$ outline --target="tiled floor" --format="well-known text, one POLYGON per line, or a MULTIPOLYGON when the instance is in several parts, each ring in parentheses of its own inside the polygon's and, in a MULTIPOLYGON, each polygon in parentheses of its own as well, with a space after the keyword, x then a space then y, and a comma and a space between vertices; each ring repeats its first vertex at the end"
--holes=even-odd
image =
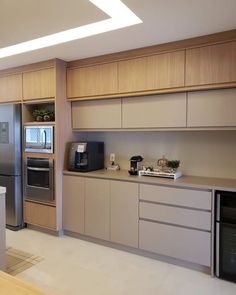
POLYGON ((20 251, 9 246, 6 250, 6 272, 9 274, 14 275, 14 276, 27 269, 35 265, 39 262, 42 261, 42 258, 23 251, 20 251))
POLYGON ((36 265, 28 269, 17 275, 17 277, 30 282, 49 291, 53 294, 64 295, 163 295, 236 295, 236 284, 217 279, 205 274, 173 265, 132 254, 64 236, 62 237, 56 237, 34 231, 27 229, 17 232, 7 231, 7 246, 31 253, 37 256, 41 256, 44 259, 36 265))

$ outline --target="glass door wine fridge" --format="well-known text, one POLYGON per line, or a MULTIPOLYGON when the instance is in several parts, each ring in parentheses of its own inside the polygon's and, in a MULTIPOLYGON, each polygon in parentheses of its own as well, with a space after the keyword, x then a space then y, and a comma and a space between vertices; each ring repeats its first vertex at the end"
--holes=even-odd
POLYGON ((215 251, 215 272, 216 276, 224 279, 236 282, 236 192, 216 191, 216 220, 215 251))

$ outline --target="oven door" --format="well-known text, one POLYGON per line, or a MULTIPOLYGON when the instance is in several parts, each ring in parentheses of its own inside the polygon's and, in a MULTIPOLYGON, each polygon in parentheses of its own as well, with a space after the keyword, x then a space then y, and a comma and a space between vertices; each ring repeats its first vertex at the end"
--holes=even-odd
POLYGON ((53 185, 53 167, 46 167, 48 168, 40 167, 36 167, 26 166, 25 169, 25 194, 27 199, 36 200, 44 202, 51 202, 54 200, 53 185))

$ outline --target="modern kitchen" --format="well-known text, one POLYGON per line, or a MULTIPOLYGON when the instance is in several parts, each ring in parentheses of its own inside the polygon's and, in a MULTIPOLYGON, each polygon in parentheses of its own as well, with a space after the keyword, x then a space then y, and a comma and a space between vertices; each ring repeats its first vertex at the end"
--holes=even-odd
POLYGON ((0 49, 0 294, 34 295, 111 294, 217 294, 232 295, 236 293, 236 43, 236 2, 232 0, 183 1, 91 0, 68 0, 66 7, 62 0, 38 1, 14 1, 4 1, 0 14, 2 33, 0 49))

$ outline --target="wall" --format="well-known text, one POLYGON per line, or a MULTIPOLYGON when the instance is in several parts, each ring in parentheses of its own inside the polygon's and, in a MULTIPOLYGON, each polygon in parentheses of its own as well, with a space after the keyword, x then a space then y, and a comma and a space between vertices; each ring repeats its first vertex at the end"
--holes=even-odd
POLYGON ((122 169, 129 169, 129 158, 133 155, 142 155, 147 163, 155 163, 157 159, 164 155, 169 159, 179 159, 181 162, 181 169, 184 174, 189 175, 217 177, 228 178, 236 178, 236 131, 178 131, 174 132, 103 132, 81 133, 77 133, 77 140, 98 141, 105 141, 106 165, 109 163, 109 153, 116 153, 116 160, 120 165, 122 169))

